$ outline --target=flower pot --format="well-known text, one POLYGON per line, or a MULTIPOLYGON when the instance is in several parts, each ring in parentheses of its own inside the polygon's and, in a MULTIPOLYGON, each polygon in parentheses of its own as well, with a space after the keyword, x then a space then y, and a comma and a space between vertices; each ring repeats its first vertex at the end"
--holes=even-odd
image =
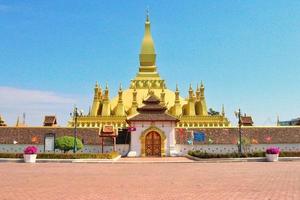
POLYGON ((26 163, 35 163, 36 161, 37 154, 23 154, 25 164, 26 163))
POLYGON ((266 158, 268 162, 273 162, 278 161, 279 154, 266 154, 266 158))

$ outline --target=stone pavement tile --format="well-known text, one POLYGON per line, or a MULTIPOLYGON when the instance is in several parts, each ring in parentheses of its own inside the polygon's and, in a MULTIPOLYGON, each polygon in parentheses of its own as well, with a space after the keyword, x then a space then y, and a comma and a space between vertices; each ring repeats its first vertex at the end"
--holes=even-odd
POLYGON ((54 200, 69 199, 78 200, 82 199, 86 200, 117 199, 147 199, 165 200, 176 199, 193 199, 218 200, 222 199, 243 200, 255 200, 259 199, 268 200, 296 200, 300 199, 300 162, 279 162, 275 163, 259 162, 254 162, 242 163, 154 163, 142 164, 136 163, 124 164, 78 163, 74 164, 68 163, 39 163, 35 164, 15 163, 0 163, 0 200, 16 200, 20 199, 41 200, 47 199, 54 200))

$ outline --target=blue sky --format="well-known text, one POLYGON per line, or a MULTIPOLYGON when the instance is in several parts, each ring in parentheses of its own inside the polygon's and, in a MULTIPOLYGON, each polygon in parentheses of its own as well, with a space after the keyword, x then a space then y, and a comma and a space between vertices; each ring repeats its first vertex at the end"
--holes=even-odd
POLYGON ((207 104, 218 111, 224 103, 227 115, 233 124, 237 123, 232 112, 240 107, 242 111, 253 116, 254 122, 258 125, 267 125, 275 123, 277 114, 283 121, 300 116, 299 110, 300 104, 299 84, 300 80, 300 1, 253 1, 228 1, 183 1, 179 3, 172 1, 65 1, 54 0, 48 1, 0 1, 0 73, 0 113, 11 126, 24 111, 28 124, 41 125, 44 114, 56 114, 60 124, 65 125, 74 104, 87 111, 92 100, 93 88, 96 79, 103 86, 107 80, 111 90, 111 96, 116 95, 119 83, 126 87, 138 71, 138 56, 144 31, 145 11, 149 6, 152 32, 157 54, 157 64, 160 74, 166 81, 169 88, 174 89, 177 81, 182 96, 186 96, 190 82, 195 87, 202 79, 205 83, 207 104))

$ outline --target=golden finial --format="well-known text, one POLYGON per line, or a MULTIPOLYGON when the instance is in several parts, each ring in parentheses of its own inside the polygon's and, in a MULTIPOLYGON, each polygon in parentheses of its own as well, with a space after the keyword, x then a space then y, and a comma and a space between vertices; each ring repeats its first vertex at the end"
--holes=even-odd
POLYGON ((146 21, 149 22, 149 6, 147 6, 146 11, 146 21))
POLYGON ((108 90, 108 83, 106 81, 106 85, 105 89, 108 90))
POLYGON ((122 91, 122 84, 120 82, 119 87, 119 91, 122 91))
POLYGON ((192 88, 192 84, 190 82, 189 90, 192 91, 193 89, 192 88))
POLYGON ((99 87, 98 82, 99 81, 96 81, 95 86, 95 88, 98 88, 99 87))
POLYGON ((203 81, 201 79, 201 86, 199 87, 204 87, 203 81))

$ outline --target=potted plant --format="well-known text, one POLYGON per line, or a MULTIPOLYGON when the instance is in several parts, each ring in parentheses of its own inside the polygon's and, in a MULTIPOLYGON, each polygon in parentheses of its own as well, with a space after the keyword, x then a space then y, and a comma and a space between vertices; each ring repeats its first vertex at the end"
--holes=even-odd
POLYGON ((35 163, 36 161, 37 153, 37 149, 38 151, 37 147, 33 146, 29 146, 24 149, 24 153, 23 155, 25 163, 35 163))
POLYGON ((280 152, 280 148, 278 147, 269 147, 268 149, 267 147, 266 153, 266 157, 267 161, 271 162, 278 161, 279 154, 280 152))

